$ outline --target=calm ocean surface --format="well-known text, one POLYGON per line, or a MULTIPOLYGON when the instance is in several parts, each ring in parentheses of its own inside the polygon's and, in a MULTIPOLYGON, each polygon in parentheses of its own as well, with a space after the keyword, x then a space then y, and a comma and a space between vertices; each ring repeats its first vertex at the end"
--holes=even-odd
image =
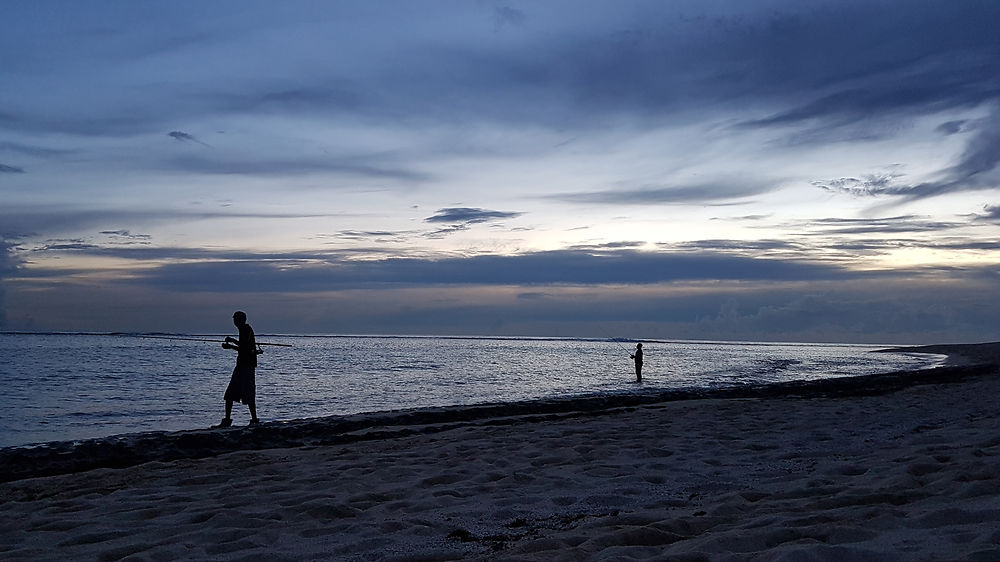
MULTIPOLYGON (((636 385, 628 353, 635 343, 579 339, 301 336, 258 336, 258 341, 290 344, 294 347, 265 347, 257 372, 258 413, 263 421, 282 420, 419 407, 520 401, 571 396, 715 387, 862 375, 935 366, 942 358, 935 356, 870 352, 880 346, 817 344, 772 344, 717 342, 646 342, 643 382, 636 385)), ((222 397, 233 367, 236 352, 222 349, 218 343, 145 338, 128 335, 33 334, 0 334, 0 447, 52 441, 71 440, 145 431, 203 428, 218 423, 224 413, 222 397)), ((245 425, 249 417, 245 405, 235 404, 233 425, 245 425)), ((181 336, 221 340, 224 336, 181 336)))

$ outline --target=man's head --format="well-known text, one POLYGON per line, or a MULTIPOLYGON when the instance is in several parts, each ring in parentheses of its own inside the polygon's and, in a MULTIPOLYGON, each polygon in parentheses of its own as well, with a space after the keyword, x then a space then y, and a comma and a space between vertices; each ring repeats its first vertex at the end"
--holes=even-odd
POLYGON ((637 346, 636 344, 637 349, 641 349, 642 347, 642 343, 637 343, 637 346))
POLYGON ((247 317, 244 311, 236 311, 233 316, 233 321, 235 326, 240 326, 246 323, 247 317))

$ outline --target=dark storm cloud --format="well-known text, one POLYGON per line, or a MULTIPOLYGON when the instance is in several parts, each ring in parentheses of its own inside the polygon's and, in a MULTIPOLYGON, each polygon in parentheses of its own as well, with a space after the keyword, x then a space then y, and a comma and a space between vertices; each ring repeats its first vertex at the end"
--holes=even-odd
POLYGON ((488 222, 498 220, 520 217, 524 213, 514 212, 508 212, 475 208, 441 208, 433 215, 424 219, 424 222, 435 223, 451 223, 468 225, 488 222))
POLYGON ((0 165, 0 173, 24 173, 25 171, 24 169, 17 167, 1 164, 0 165))

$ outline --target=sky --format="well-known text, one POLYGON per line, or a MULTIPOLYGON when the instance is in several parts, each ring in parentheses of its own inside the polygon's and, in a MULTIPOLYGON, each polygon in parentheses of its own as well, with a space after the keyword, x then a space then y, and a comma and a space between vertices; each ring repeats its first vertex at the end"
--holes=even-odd
POLYGON ((50 1, 8 3, 0 20, 0 331, 232 332, 232 310, 244 309, 258 333, 410 334, 877 343, 1000 341, 1000 49, 999 2, 895 0, 499 1, 50 1))

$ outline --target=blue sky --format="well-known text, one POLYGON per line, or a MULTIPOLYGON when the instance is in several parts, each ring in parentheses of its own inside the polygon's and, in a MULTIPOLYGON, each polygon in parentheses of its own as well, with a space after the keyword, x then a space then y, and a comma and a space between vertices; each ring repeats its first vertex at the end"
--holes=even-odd
POLYGON ((993 2, 713 1, 469 2, 25 2, 6 5, 0 36, 0 329, 227 332, 232 309, 245 309, 258 332, 452 334, 867 342, 871 343, 1000 340, 1000 65, 1000 4, 993 2))

